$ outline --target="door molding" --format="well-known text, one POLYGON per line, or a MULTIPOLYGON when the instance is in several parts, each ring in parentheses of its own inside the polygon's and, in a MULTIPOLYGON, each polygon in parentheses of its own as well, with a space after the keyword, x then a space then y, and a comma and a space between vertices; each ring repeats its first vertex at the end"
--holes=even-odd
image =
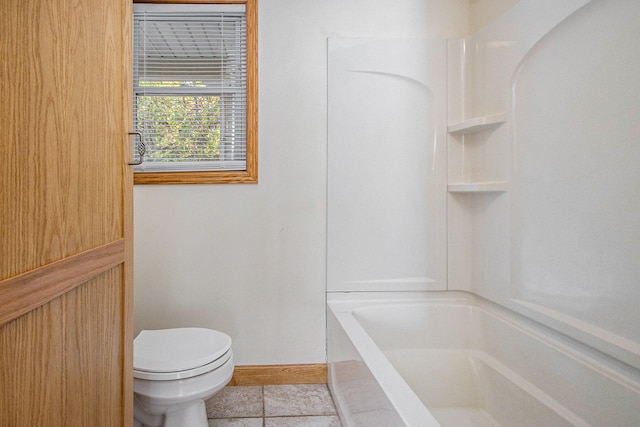
POLYGON ((0 296, 3 303, 0 307, 0 326, 5 324, 45 304, 93 278, 125 262, 125 239, 118 240, 74 255, 51 263, 19 275, 0 281, 0 296))

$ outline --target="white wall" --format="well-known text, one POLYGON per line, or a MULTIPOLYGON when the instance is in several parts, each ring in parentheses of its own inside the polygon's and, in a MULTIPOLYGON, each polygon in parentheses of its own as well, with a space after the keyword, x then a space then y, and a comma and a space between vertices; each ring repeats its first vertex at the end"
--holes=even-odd
POLYGON ((231 334, 237 364, 321 363, 325 361, 326 201, 327 99, 327 36, 457 38, 467 34, 468 0, 259 0, 259 185, 137 186, 134 191, 135 229, 135 330, 193 325, 218 329, 231 334))

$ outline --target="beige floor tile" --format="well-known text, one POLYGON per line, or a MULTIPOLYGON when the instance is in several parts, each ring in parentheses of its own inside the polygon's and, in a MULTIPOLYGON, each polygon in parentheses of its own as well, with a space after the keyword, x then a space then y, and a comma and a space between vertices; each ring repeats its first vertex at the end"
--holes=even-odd
POLYGON ((264 404, 265 416, 269 417, 286 416, 321 415, 335 415, 336 411, 333 402, 326 384, 297 384, 290 385, 264 386, 264 404))
POLYGON ((211 398, 206 401, 207 414, 208 418, 241 418, 264 417, 263 406, 263 395, 261 386, 231 386, 225 388, 211 398))
POLYGON ((209 427, 263 427, 263 418, 222 418, 220 419, 212 419, 208 420, 209 424, 209 427))
POLYGON ((283 417, 265 418, 265 422, 264 427, 341 427, 340 419, 336 416, 305 416, 301 417, 283 417))

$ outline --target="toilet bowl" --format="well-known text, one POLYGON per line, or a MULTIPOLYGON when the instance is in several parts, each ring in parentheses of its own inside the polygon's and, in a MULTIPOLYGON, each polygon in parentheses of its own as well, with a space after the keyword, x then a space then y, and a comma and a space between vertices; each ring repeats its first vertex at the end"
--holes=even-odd
POLYGON ((231 379, 234 367, 230 337, 221 332, 200 328, 177 328, 158 330, 144 330, 134 339, 134 427, 208 427, 208 423, 204 401, 222 389, 231 379))

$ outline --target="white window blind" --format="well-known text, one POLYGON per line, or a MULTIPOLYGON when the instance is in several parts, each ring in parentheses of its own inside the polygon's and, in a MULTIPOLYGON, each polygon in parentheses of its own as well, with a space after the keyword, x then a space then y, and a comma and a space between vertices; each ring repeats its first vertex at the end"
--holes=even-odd
POLYGON ((134 8, 133 39, 134 125, 143 135, 147 148, 143 163, 134 170, 141 172, 211 170, 246 170, 246 17, 244 5, 228 4, 210 5, 176 4, 172 5, 135 3, 134 8))

